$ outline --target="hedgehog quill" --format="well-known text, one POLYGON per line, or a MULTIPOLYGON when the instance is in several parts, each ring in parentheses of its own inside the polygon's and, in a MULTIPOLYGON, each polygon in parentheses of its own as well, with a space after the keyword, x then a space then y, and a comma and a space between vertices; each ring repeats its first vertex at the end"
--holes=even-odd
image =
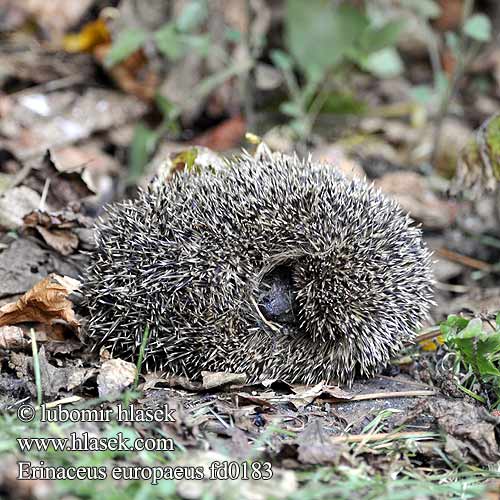
POLYGON ((135 200, 122 202, 109 207, 107 217, 96 225, 96 247, 84 280, 83 292, 89 313, 87 336, 94 345, 108 347, 115 356, 136 360, 146 324, 151 334, 144 357, 145 367, 197 379, 203 371, 245 372, 250 382, 275 377, 292 383, 351 382, 355 376, 372 376, 413 337, 432 306, 432 280, 430 254, 422 240, 421 231, 395 202, 361 180, 347 180, 332 167, 281 155, 257 159, 244 155, 216 171, 206 169, 198 174, 179 173, 168 183, 155 182, 135 200))

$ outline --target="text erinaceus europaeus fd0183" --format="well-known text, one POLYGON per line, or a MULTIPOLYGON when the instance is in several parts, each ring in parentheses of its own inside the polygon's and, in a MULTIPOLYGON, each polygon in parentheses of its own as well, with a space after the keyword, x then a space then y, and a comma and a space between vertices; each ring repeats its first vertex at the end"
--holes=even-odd
POLYGON ((135 200, 119 203, 109 208, 106 219, 97 223, 95 248, 82 291, 89 310, 88 333, 91 342, 110 348, 115 355, 135 360, 146 325, 151 333, 145 354, 146 367, 198 379, 202 371, 245 372, 250 380, 275 378, 304 383, 350 381, 355 375, 370 376, 390 359, 413 335, 426 316, 433 299, 430 255, 421 238, 421 232, 394 202, 364 182, 344 179, 333 167, 278 155, 271 159, 256 160, 247 155, 232 161, 226 168, 176 176, 168 183, 154 183, 135 200))

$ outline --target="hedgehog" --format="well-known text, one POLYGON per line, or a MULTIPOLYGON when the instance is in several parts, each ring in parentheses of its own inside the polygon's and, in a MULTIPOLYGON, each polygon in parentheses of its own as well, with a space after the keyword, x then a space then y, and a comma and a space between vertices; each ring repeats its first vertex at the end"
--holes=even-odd
POLYGON ((87 340, 95 347, 104 347, 123 359, 136 360, 146 327, 150 331, 143 357, 145 368, 198 381, 204 372, 244 373, 249 383, 275 378, 291 383, 351 383, 355 377, 372 377, 408 342, 424 321, 432 304, 432 278, 430 254, 422 239, 421 230, 397 204, 364 180, 346 179, 334 166, 278 154, 257 158, 244 153, 229 160, 223 168, 178 173, 168 182, 155 181, 134 199, 111 205, 96 224, 96 246, 84 277, 83 294, 88 313, 87 340))

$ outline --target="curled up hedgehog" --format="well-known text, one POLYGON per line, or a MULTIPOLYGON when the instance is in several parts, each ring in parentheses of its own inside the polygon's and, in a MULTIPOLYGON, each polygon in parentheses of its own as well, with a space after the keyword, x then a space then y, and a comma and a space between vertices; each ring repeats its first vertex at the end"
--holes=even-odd
POLYGON ((87 334, 92 344, 109 348, 115 356, 136 360, 146 326, 150 332, 144 358, 147 368, 198 379, 203 371, 246 373, 250 382, 272 377, 297 383, 350 382, 356 376, 372 376, 411 338, 426 316, 433 299, 430 254, 423 243, 420 231, 398 205, 365 182, 345 179, 334 167, 283 155, 262 155, 258 159, 245 154, 229 162, 225 168, 205 169, 199 174, 180 173, 168 182, 155 182, 136 199, 111 206, 105 218, 96 225, 96 245, 84 282, 83 293, 89 313, 87 334))

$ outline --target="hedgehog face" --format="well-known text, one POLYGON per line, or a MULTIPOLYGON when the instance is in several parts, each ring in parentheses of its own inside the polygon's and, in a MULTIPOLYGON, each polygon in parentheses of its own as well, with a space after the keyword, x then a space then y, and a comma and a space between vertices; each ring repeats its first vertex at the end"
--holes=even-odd
POLYGON ((420 232, 394 202, 363 182, 345 180, 332 168, 285 157, 259 161, 247 156, 216 172, 203 171, 199 176, 181 174, 165 185, 157 183, 135 200, 110 207, 107 222, 101 221, 97 228, 97 246, 83 283, 90 316, 88 332, 90 342, 108 347, 117 355, 134 359, 137 355, 143 331, 148 324, 151 334, 145 357, 146 366, 197 379, 203 370, 245 372, 251 380, 275 378, 304 383, 350 381, 357 373, 368 377, 389 360, 414 333, 430 308, 432 289, 429 253, 422 243, 420 232))

